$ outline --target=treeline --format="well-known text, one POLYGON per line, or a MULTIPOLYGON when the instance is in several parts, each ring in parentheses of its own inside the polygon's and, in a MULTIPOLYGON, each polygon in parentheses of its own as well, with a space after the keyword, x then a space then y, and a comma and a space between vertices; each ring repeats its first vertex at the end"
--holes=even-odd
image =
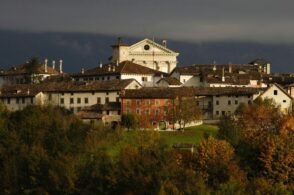
POLYGON ((155 131, 136 131, 135 141, 137 146, 123 145, 117 157, 109 156, 107 150, 110 146, 123 139, 122 132, 119 128, 115 130, 94 127, 84 124, 68 111, 57 107, 45 107, 29 106, 22 111, 10 112, 6 111, 4 107, 0 107, 0 194, 163 194, 292 194, 294 187, 294 162, 293 158, 294 146, 294 117, 281 115, 276 107, 272 102, 259 100, 249 106, 242 106, 238 109, 237 118, 226 117, 221 122, 218 136, 204 139, 193 154, 187 150, 175 150, 167 147, 161 143, 159 133, 155 131))

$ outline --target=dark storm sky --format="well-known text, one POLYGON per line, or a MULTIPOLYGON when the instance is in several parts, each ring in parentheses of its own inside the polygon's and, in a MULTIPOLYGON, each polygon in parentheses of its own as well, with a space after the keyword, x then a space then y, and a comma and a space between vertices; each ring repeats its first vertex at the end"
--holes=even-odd
POLYGON ((150 37, 154 36, 164 38, 197 42, 200 41, 221 41, 225 40, 234 41, 247 41, 277 43, 283 43, 294 42, 294 1, 292 0, 0 0, 0 29, 39 32, 80 32, 106 34, 112 35, 135 36, 150 37))

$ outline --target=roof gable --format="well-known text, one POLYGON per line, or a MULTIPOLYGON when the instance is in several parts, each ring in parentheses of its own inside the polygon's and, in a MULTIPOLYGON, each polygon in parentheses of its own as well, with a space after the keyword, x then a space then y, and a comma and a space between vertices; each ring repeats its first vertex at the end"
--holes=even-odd
POLYGON ((131 54, 132 53, 140 52, 151 53, 164 53, 169 54, 178 55, 178 53, 166 47, 151 40, 146 38, 146 39, 143 40, 130 46, 129 50, 131 54), (147 45, 151 46, 149 50, 144 50, 144 46, 147 45))
POLYGON ((279 89, 283 94, 284 92, 284 95, 288 96, 290 100, 291 99, 292 100, 293 99, 290 94, 289 94, 279 85, 275 83, 273 84, 263 92, 260 96, 262 97, 270 90, 275 87, 275 88, 279 89))

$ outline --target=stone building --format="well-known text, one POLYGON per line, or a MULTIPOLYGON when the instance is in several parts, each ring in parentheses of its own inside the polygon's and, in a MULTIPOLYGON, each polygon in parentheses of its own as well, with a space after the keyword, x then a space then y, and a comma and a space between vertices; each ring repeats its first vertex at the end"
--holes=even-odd
POLYGON ((123 43, 119 37, 117 44, 112 45, 113 51, 111 59, 112 63, 119 63, 125 61, 130 61, 152 69, 167 73, 169 73, 176 67, 177 63, 177 56, 180 54, 173 51, 167 47, 167 43, 165 40, 160 44, 153 41, 149 39, 145 39, 134 44, 130 45, 123 43))

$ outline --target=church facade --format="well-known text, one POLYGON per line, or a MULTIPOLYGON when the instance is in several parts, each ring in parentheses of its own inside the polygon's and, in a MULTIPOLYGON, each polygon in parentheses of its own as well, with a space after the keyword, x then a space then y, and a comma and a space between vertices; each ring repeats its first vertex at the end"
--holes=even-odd
POLYGON ((112 46, 113 50, 111 61, 114 63, 119 63, 125 61, 130 61, 152 69, 167 73, 169 73, 176 67, 177 63, 177 59, 178 53, 167 48, 166 41, 163 41, 161 45, 149 39, 145 39, 130 46, 124 43, 123 44, 119 38, 118 42, 112 46))

